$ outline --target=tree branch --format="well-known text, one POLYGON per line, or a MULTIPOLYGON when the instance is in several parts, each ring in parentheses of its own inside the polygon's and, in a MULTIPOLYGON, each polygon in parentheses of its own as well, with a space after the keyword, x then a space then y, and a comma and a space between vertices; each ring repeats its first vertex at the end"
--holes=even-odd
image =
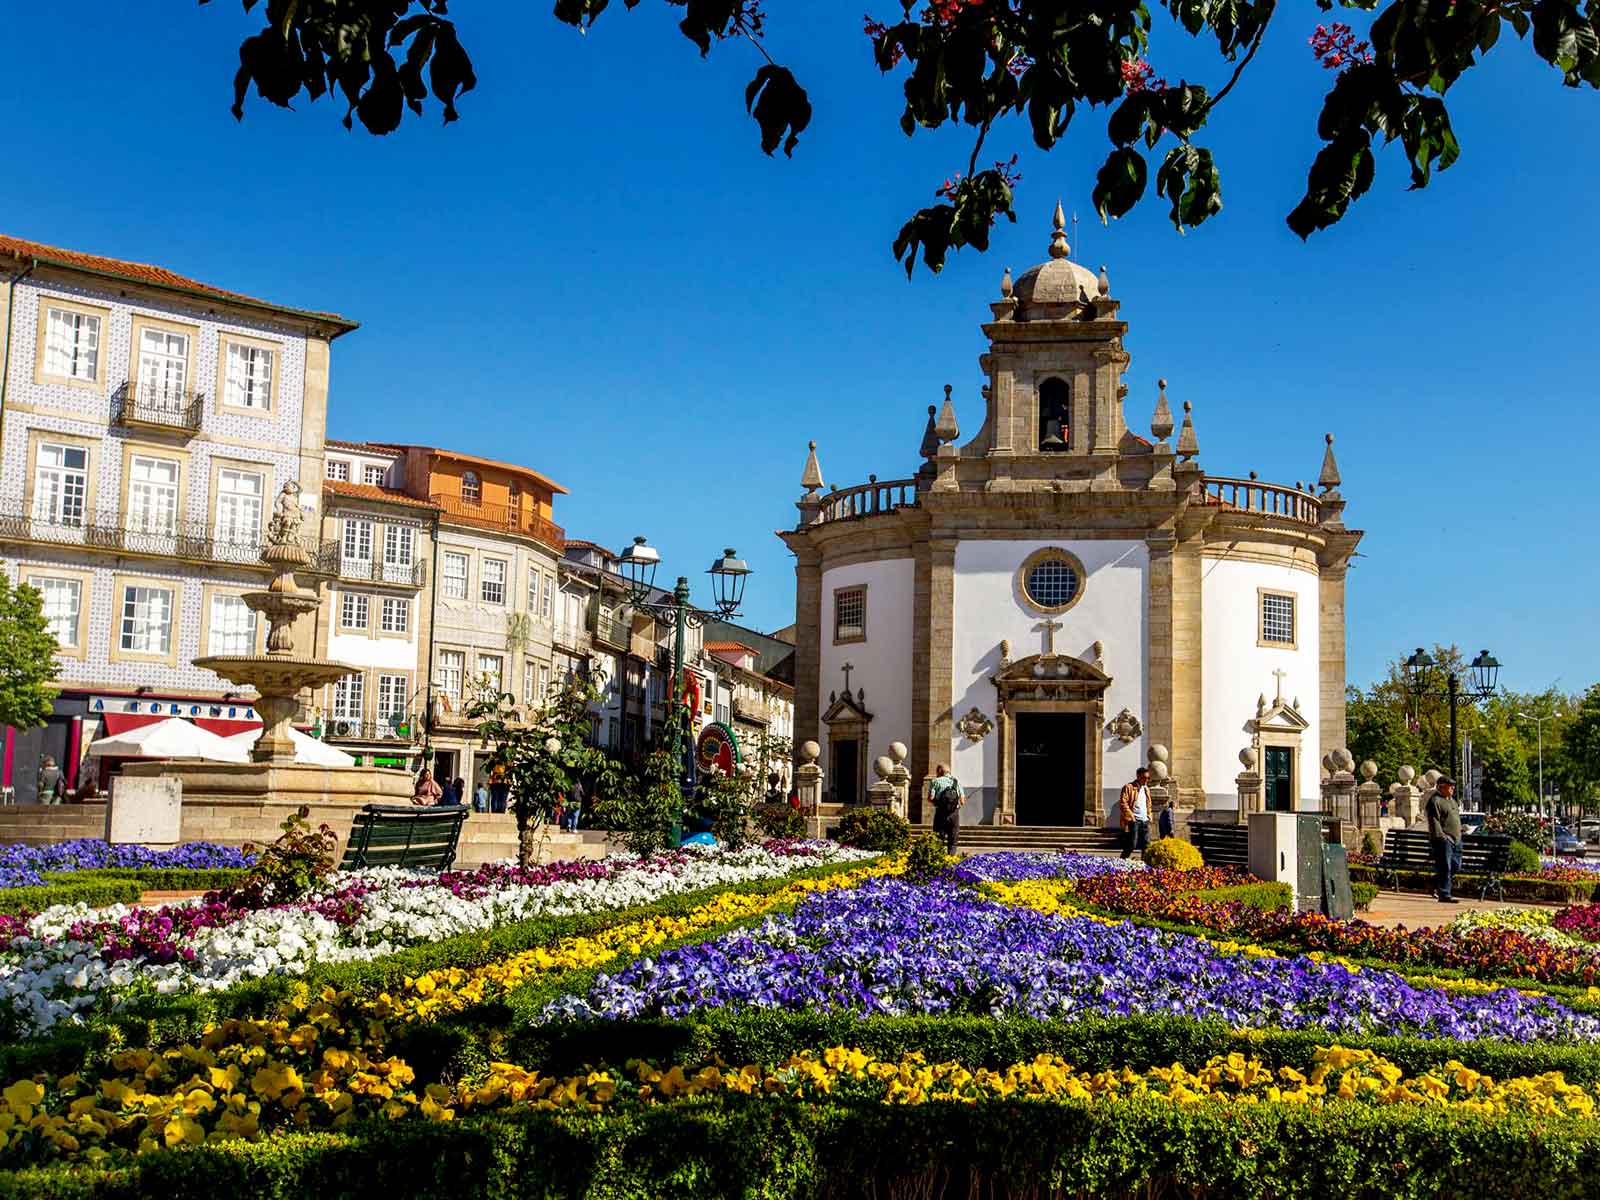
POLYGON ((1235 85, 1261 45, 1268 23, 1264 22, 1258 30, 1246 54, 1238 64, 1229 80, 1206 105, 1207 114, 1222 100, 1235 85))

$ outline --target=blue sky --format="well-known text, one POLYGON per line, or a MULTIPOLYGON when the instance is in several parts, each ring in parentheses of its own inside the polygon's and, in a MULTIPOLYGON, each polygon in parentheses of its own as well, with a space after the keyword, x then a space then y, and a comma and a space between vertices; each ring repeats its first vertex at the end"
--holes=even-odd
MULTIPOLYGON (((1325 431, 1335 432, 1350 524, 1367 532, 1349 590, 1350 678, 1365 683, 1398 651, 1434 640, 1495 651, 1510 687, 1575 689, 1599 678, 1594 317, 1600 256, 1591 213, 1600 171, 1591 134, 1600 96, 1568 90, 1511 35, 1450 98, 1464 157, 1427 191, 1411 194, 1397 148, 1381 153, 1378 182, 1341 225, 1304 245, 1283 226, 1315 149, 1315 112, 1330 81, 1304 43, 1319 17, 1311 5, 1285 7, 1260 54, 1203 137, 1222 164, 1225 211, 1208 226, 1180 238, 1156 202, 1107 230, 1092 219, 1087 190, 1106 149, 1103 113, 1080 114, 1066 143, 1045 156, 1018 126, 993 133, 985 159, 1020 153, 1019 223, 998 229, 990 255, 958 254, 940 277, 906 278, 887 250, 897 228, 969 154, 965 129, 901 135, 897 86, 872 68, 857 3, 769 1, 769 46, 810 87, 817 113, 793 160, 762 157, 741 96, 757 62, 748 46, 724 44, 702 63, 661 0, 611 8, 586 38, 553 21, 546 6, 484 1, 454 10, 482 82, 447 129, 434 111, 385 140, 345 131, 328 101, 285 113, 253 99, 241 125, 228 112, 238 39, 256 27, 232 0, 206 6, 95 4, 70 36, 44 5, 11 13, 12 42, 30 48, 0 72, 0 109, 8 113, 0 229, 51 243, 149 261, 280 302, 339 310, 364 324, 335 347, 330 435, 437 443, 534 466, 572 489, 556 512, 571 534, 619 546, 641 531, 702 591, 705 566, 728 543, 756 568, 746 600, 751 624, 778 627, 793 614, 792 560, 771 531, 792 523, 806 440, 814 437, 830 484, 911 474, 927 408, 952 383, 965 431, 981 423, 980 328, 1004 265, 1020 270, 1043 257, 1056 196, 1082 217, 1077 257, 1107 267, 1130 328, 1129 424, 1146 425, 1160 375, 1193 407, 1205 468, 1287 482, 1316 476, 1325 431)), ((1224 68, 1156 13, 1157 72, 1217 86, 1224 68)))

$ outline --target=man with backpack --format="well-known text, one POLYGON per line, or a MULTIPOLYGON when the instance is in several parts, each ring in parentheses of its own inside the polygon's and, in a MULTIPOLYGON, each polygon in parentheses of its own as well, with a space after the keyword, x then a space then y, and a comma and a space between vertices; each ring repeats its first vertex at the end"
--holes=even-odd
POLYGON ((942 837, 948 854, 955 855, 957 848, 961 808, 964 801, 964 792, 958 781, 950 772, 948 765, 940 763, 935 767, 935 778, 931 781, 929 794, 934 807, 933 830, 942 837))

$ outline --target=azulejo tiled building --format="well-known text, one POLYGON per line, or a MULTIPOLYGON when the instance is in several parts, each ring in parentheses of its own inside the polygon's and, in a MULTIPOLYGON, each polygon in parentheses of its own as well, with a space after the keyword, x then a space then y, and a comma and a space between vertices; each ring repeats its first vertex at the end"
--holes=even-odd
POLYGON ((949 762, 968 793, 965 822, 1093 826, 1114 822, 1119 788, 1154 754, 1170 771, 1170 795, 1182 808, 1236 809, 1241 749, 1256 751, 1262 808, 1316 808, 1322 755, 1344 744, 1346 572, 1361 534, 1348 528, 1329 434, 1317 486, 1288 486, 1206 473, 1188 403, 1176 422, 1162 383, 1145 438, 1129 427, 1124 322, 1106 276, 1072 261, 1059 205, 1047 260, 1012 279, 1008 270, 986 325, 982 426, 963 443, 949 387, 941 412, 931 406, 916 476, 826 491, 814 444, 804 472, 797 527, 780 535, 796 555, 795 739, 818 741, 832 801, 863 800, 871 763, 898 741, 909 745, 912 778, 922 782, 936 762, 949 762))

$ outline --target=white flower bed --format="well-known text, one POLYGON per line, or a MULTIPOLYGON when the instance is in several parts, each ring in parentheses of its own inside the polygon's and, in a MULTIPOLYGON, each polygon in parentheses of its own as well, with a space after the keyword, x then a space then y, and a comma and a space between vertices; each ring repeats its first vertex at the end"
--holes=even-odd
POLYGON ((416 874, 390 868, 360 873, 375 888, 360 898, 363 913, 347 930, 320 914, 296 905, 258 910, 226 925, 201 930, 175 944, 193 953, 193 962, 156 963, 143 959, 107 960, 97 944, 71 939, 71 927, 84 920, 117 921, 134 911, 124 905, 95 910, 82 905, 55 906, 29 921, 28 933, 0 952, 0 1007, 9 1008, 26 1031, 38 1032, 120 999, 117 993, 140 984, 161 993, 224 988, 243 980, 277 974, 299 975, 318 964, 369 961, 409 946, 492 929, 521 920, 627 908, 702 889, 781 878, 810 867, 873 857, 871 853, 820 843, 811 856, 780 856, 759 848, 689 854, 682 865, 666 869, 626 858, 608 878, 561 881, 539 885, 498 884, 482 896, 466 898, 441 885, 415 886, 416 874))

